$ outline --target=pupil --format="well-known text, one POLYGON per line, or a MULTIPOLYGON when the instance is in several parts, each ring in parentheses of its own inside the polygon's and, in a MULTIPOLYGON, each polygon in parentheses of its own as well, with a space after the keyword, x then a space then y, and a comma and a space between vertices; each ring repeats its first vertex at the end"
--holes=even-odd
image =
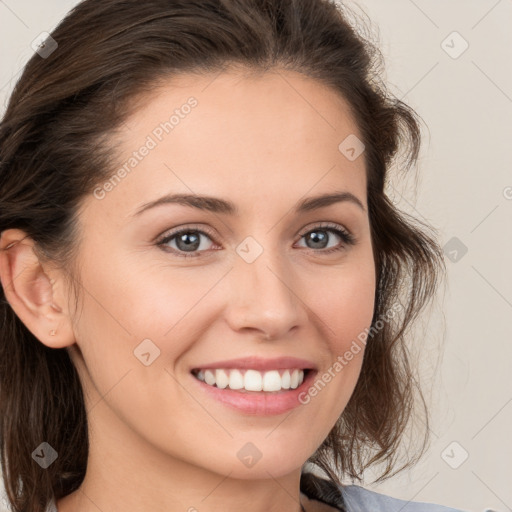
POLYGON ((198 248, 200 242, 199 240, 199 236, 191 233, 192 232, 184 233, 177 238, 177 245, 180 250, 190 251, 194 250, 198 248), (180 242, 182 242, 186 245, 180 247, 180 242), (192 238, 191 243, 188 239, 192 238))
POLYGON ((314 244, 320 244, 320 247, 312 247, 315 248, 324 248, 326 243, 322 243, 327 240, 327 236, 325 232, 319 231, 320 232, 314 231, 310 233, 310 240, 312 240, 314 244))

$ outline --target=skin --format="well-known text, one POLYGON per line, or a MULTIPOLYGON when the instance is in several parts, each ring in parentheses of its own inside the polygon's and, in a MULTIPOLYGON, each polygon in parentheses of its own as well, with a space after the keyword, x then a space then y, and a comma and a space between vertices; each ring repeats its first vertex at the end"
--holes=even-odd
POLYGON ((293 356, 313 361, 322 375, 371 322, 374 307, 375 273, 367 205, 364 155, 351 162, 337 148, 350 133, 362 138, 344 100, 329 88, 296 72, 276 70, 256 76, 228 70, 219 75, 177 76, 154 90, 115 136, 120 167, 155 128, 193 95, 199 103, 105 198, 85 197, 78 219, 83 233, 79 250, 80 306, 78 311, 63 273, 36 258, 32 241, 17 229, 2 232, 1 248, 19 242, 0 256, 0 275, 8 299, 18 316, 42 343, 53 348, 67 347, 83 383, 89 424, 90 451, 86 477, 81 488, 58 502, 58 512, 213 511, 300 511, 299 499, 309 511, 327 510, 323 504, 304 498, 299 489, 301 467, 322 443, 347 404, 360 374, 364 348, 310 402, 281 415, 265 416, 242 414, 212 399, 196 386, 189 369, 216 360, 255 355, 264 357, 293 356), (191 193, 233 200, 241 211, 238 216, 202 211, 178 204, 160 206, 133 217, 138 207, 167 193, 191 193), (180 251, 176 240, 167 243, 168 252, 155 244, 156 237, 192 223, 196 229, 210 228, 216 238, 202 235, 198 258, 174 256, 170 250, 180 251), (365 210, 347 201, 297 215, 292 208, 300 199, 337 190, 349 191, 361 200, 365 210), (329 230, 326 248, 318 248, 306 234, 323 222, 333 223, 353 234, 357 243, 351 247, 329 230), (146 367, 132 353, 143 339, 151 339, 161 355, 146 367), (261 245, 263 253, 249 265, 235 249, 249 235, 261 245), (255 465, 246 468, 236 454, 249 441, 263 454, 255 465), (342 250, 328 254, 322 251, 338 246, 342 250))

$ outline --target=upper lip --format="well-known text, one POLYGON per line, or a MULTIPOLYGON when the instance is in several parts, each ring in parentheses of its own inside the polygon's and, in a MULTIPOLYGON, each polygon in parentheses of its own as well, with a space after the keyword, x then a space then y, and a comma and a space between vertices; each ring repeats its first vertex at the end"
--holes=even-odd
POLYGON ((312 369, 316 370, 316 365, 312 362, 304 359, 287 356, 269 359, 254 356, 227 360, 223 360, 196 366, 191 370, 208 369, 253 369, 261 371, 277 369, 312 369))

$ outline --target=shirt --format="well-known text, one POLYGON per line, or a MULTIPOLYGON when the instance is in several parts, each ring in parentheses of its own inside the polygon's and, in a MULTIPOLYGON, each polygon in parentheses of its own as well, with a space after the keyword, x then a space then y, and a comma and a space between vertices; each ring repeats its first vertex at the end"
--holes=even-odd
MULTIPOLYGON (((316 500, 330 506, 334 511, 347 512, 466 512, 461 510, 429 503, 406 501, 394 498, 369 490, 357 485, 339 486, 329 480, 320 477, 312 473, 306 472, 301 474, 300 491, 309 500, 316 500)), ((46 512, 58 512, 53 500, 48 505, 46 512)))
POLYGON ((331 506, 335 511, 346 512, 465 512, 461 510, 434 504, 408 501, 394 498, 372 491, 356 485, 338 485, 331 481, 317 476, 312 473, 304 472, 301 476, 301 493, 305 494, 309 499, 314 499, 331 506))

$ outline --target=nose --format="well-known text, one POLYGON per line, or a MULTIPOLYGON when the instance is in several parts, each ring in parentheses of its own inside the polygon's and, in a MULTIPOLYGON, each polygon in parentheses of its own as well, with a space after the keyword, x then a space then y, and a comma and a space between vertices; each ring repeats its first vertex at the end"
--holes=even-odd
POLYGON ((265 249, 262 254, 253 262, 249 263, 240 257, 235 258, 234 268, 229 274, 229 280, 226 284, 228 290, 228 301, 226 305, 226 318, 228 323, 233 330, 241 333, 248 332, 267 340, 274 339, 284 339, 292 330, 304 325, 308 318, 307 299, 300 288, 300 282, 296 277, 292 267, 285 257, 265 249))

